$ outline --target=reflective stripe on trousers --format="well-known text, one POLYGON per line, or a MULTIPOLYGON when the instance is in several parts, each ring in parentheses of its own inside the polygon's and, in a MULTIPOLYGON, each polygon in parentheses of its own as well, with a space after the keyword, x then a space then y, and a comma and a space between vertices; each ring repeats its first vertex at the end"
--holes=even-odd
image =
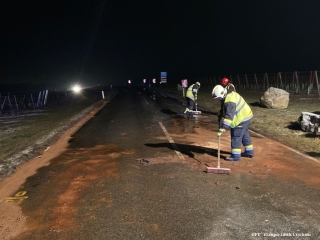
POLYGON ((234 154, 240 154, 242 145, 248 150, 253 150, 253 148, 251 138, 249 132, 249 127, 250 121, 240 123, 237 127, 233 128, 231 128, 231 152, 234 154))

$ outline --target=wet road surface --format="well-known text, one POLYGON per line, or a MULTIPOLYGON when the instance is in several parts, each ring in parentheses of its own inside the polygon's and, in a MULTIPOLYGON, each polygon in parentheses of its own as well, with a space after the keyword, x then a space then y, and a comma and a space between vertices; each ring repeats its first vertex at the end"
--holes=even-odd
MULTIPOLYGON (((232 175, 212 174, 205 173, 206 166, 216 166, 217 157, 216 116, 211 113, 205 113, 194 120, 185 119, 182 113, 186 107, 180 102, 160 94, 155 95, 142 89, 122 88, 117 95, 90 120, 75 133, 69 141, 67 150, 52 160, 50 165, 42 167, 23 184, 16 192, 26 192, 28 198, 19 205, 26 220, 24 231, 13 239, 286 239, 286 235, 292 239, 320 239, 320 182, 319 178, 320 166, 318 161, 305 157, 278 143, 257 134, 252 133, 256 154, 252 159, 244 158, 239 162, 227 162, 222 160, 222 167, 232 168, 232 175)), ((230 149, 230 138, 227 132, 222 138, 221 153, 222 157, 228 156, 230 149)), ((16 204, 14 201, 4 204, 16 204)))

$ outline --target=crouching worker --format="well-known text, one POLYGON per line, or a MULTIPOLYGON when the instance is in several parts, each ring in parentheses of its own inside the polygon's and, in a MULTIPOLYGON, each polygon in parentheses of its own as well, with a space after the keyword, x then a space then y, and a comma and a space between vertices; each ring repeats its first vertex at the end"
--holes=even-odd
POLYGON ((225 159, 231 161, 238 161, 243 157, 250 157, 250 158, 254 156, 254 152, 252 143, 249 131, 249 127, 250 121, 253 116, 250 106, 246 102, 237 92, 233 92, 227 93, 227 90, 220 85, 218 85, 213 88, 212 95, 213 98, 224 102, 223 107, 223 119, 222 124, 217 134, 219 138, 224 131, 229 127, 231 128, 231 156, 225 159), (243 144, 245 150, 241 154, 241 148, 243 144))

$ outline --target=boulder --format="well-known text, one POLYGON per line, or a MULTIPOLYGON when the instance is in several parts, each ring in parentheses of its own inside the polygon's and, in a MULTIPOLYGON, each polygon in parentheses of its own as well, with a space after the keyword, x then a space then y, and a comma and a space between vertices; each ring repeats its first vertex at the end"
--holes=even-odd
POLYGON ((268 108, 279 109, 284 109, 288 107, 289 99, 289 93, 284 90, 276 88, 270 87, 263 95, 260 99, 260 103, 264 106, 268 108))

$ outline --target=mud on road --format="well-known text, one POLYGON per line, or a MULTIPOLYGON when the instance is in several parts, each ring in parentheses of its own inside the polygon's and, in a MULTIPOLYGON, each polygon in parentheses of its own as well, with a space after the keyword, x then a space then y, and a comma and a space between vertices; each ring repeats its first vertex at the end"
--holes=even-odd
POLYGON ((26 180, 29 177, 35 174, 39 168, 49 165, 51 160, 60 154, 65 151, 69 141, 73 133, 74 133, 82 126, 94 116, 101 108, 107 104, 107 101, 105 101, 85 115, 77 122, 73 124, 70 128, 65 131, 58 140, 51 145, 40 155, 28 161, 24 164, 18 167, 18 168, 14 174, 6 178, 0 182, 0 233, 1 239, 10 239, 26 229, 26 219, 23 215, 20 208, 16 201, 6 201, 6 198, 14 195, 14 194, 26 180))
MULTIPOLYGON (((254 239, 250 233, 259 233, 272 230, 273 234, 283 231, 298 232, 312 235, 312 239, 319 236, 320 219, 317 213, 319 208, 320 172, 320 165, 318 160, 307 156, 261 135, 252 133, 252 138, 255 149, 255 158, 244 158, 239 162, 229 162, 222 160, 230 155, 230 137, 228 131, 221 137, 221 167, 231 168, 232 174, 223 176, 205 173, 206 166, 216 166, 218 142, 216 136, 215 116, 196 116, 196 120, 187 120, 180 116, 165 120, 163 124, 174 144, 170 143, 168 137, 165 133, 155 136, 162 143, 150 143, 147 147, 159 149, 159 153, 164 149, 172 150, 170 155, 146 156, 129 164, 130 174, 136 174, 143 169, 150 167, 172 165, 176 169, 178 164, 182 164, 190 169, 194 178, 190 177, 190 184, 198 184, 200 194, 194 196, 195 201, 201 201, 202 196, 207 194, 205 189, 223 194, 226 198, 212 205, 212 209, 225 209, 224 213, 218 218, 219 222, 212 226, 206 239, 254 239), (226 235, 231 233, 239 235, 226 235), (288 219, 284 224, 283 219, 288 219)), ((77 232, 86 226, 74 223, 77 210, 76 203, 85 189, 89 188, 92 181, 104 176, 117 179, 120 173, 114 162, 120 155, 133 155, 134 151, 130 149, 125 150, 113 145, 104 145, 74 150, 66 150, 71 135, 93 116, 100 109, 96 109, 70 129, 55 143, 48 148, 40 157, 33 159, 24 165, 13 175, 0 183, 0 235, 5 239, 10 239, 20 234, 20 240, 25 236, 31 236, 35 228, 44 236, 54 236, 58 239, 63 239, 67 231, 77 232), (27 225, 27 220, 16 201, 7 202, 5 198, 15 195, 28 177, 33 176, 41 166, 49 165, 51 160, 64 151, 63 163, 67 166, 67 170, 54 177, 60 181, 62 191, 55 206, 48 206, 51 213, 47 221, 38 221, 48 215, 47 210, 42 208, 33 213, 40 217, 31 219, 27 225), (89 159, 85 166, 77 164, 77 160, 82 158, 89 159), (101 159, 107 157, 109 162, 102 164, 101 159)), ((111 194, 100 195, 99 202, 111 208, 114 203, 111 194)), ((159 223, 150 223, 149 228, 155 233, 159 232, 163 226, 159 223)), ((133 192, 133 184, 128 184, 124 186, 124 193, 133 192)), ((178 178, 179 174, 186 174, 182 169, 180 173, 176 172, 169 174, 167 178, 178 178)), ((126 226, 136 226, 136 222, 125 221, 126 226)), ((86 217, 93 220, 98 216, 93 214, 86 217)), ((193 194, 194 188, 190 187, 190 194, 193 194)), ((123 134, 122 139, 128 138, 127 134, 123 134)), ((219 194, 215 193, 215 198, 220 198, 219 194)), ((42 235, 38 235, 34 239, 40 239, 42 235)), ((34 178, 34 185, 39 181, 34 178)), ((150 195, 157 196, 156 191, 150 195)))

